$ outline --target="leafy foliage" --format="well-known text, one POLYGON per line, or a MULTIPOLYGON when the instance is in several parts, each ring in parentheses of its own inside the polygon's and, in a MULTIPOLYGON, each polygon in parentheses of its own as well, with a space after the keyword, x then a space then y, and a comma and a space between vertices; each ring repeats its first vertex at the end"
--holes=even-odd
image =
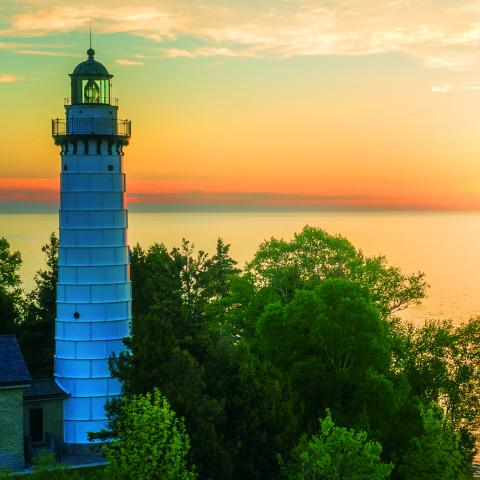
POLYGON ((382 402, 389 393, 390 380, 386 377, 390 364, 390 349, 387 326, 381 319, 377 309, 369 302, 368 293, 358 285, 347 280, 337 279, 328 279, 314 289, 298 291, 292 301, 286 305, 278 303, 269 305, 258 321, 258 334, 261 350, 289 379, 305 411, 305 421, 312 427, 324 408, 331 408, 344 419, 354 424, 372 409, 370 416, 374 415, 378 403, 368 395, 368 391, 386 390, 381 394, 382 402))
POLYGON ((140 480, 194 480, 197 476, 187 465, 187 457, 190 447, 189 438, 185 431, 183 421, 178 419, 171 409, 167 399, 155 388, 152 393, 123 398, 120 404, 120 415, 113 420, 111 427, 116 437, 114 441, 104 447, 105 456, 113 467, 128 472, 128 477, 140 480))
POLYGON ((442 421, 442 413, 439 407, 433 408, 422 408, 422 415, 424 431, 421 435, 412 438, 408 450, 403 454, 401 462, 398 468, 398 478, 404 480, 430 480, 434 478, 440 480, 460 480, 466 472, 471 474, 471 467, 465 472, 461 451, 458 438, 451 428, 442 421))
POLYGON ((205 360, 208 352, 215 348, 217 340, 209 330, 204 312, 207 302, 219 297, 228 288, 229 276, 236 273, 235 263, 228 255, 228 246, 218 241, 216 254, 210 257, 203 252, 195 253, 192 245, 184 240, 181 249, 174 249, 170 252, 162 245, 155 245, 146 251, 137 246, 132 251, 132 279, 134 287, 134 320, 132 326, 132 337, 125 341, 130 350, 111 360, 112 371, 122 381, 125 393, 129 395, 149 392, 156 386, 165 394, 178 414, 184 417, 191 436, 193 451, 193 462, 198 463, 201 476, 215 476, 228 478, 232 475, 233 463, 225 445, 220 426, 225 421, 224 392, 217 399, 211 392, 207 382, 215 380, 205 375, 205 360))
POLYGON ((272 287, 283 303, 292 300, 295 290, 312 288, 328 278, 341 278, 353 280, 368 288, 372 299, 383 315, 390 315, 412 304, 418 303, 425 295, 426 284, 423 273, 405 275, 396 267, 389 266, 384 256, 366 257, 345 238, 339 235, 333 236, 318 228, 306 226, 301 233, 295 235, 293 241, 278 240, 273 238, 261 244, 253 259, 247 266, 247 270, 256 288, 272 287))
MULTIPOLYGON (((214 256, 197 250, 185 239, 179 248, 170 249, 158 243, 145 250, 137 244, 131 251, 131 275, 134 296, 132 336, 124 340, 129 349, 111 360, 112 373, 122 381, 125 397, 109 404, 112 431, 100 435, 118 436, 110 455, 123 454, 123 460, 112 464, 97 478, 143 478, 135 473, 141 458, 156 458, 148 468, 164 468, 161 475, 169 475, 169 468, 184 468, 188 479, 193 473, 185 465, 196 464, 200 478, 230 480, 277 478, 280 473, 276 455, 289 459, 284 473, 296 478, 387 478, 392 466, 388 462, 396 464, 391 479, 432 478, 470 478, 476 437, 480 424, 478 393, 480 389, 480 318, 456 327, 452 322, 427 322, 423 328, 403 324, 395 318, 396 312, 422 300, 427 286, 423 274, 404 275, 399 269, 388 265, 384 257, 366 257, 343 237, 330 235, 319 229, 307 227, 290 241, 272 239, 263 243, 243 273, 229 254, 229 245, 218 240, 214 256), (135 418, 136 431, 132 436, 118 435, 134 425, 127 419, 135 418), (328 408, 330 412, 318 431, 317 420, 328 408), (167 439, 181 439, 171 451, 167 439), (158 431, 177 433, 156 438, 158 431), (437 474, 438 464, 442 465, 445 473, 437 474), (161 449, 145 443, 150 439, 161 449)), ((37 273, 35 289, 25 296, 19 280, 20 253, 11 251, 7 241, 0 241, 0 330, 17 333, 31 372, 38 377, 51 374, 59 240, 53 234, 45 247, 46 267, 37 273)), ((160 475, 158 471, 141 470, 140 475, 160 475)))
POLYGON ((300 439, 299 444, 293 449, 291 458, 282 470, 283 476, 289 480, 313 480, 317 479, 332 480, 382 480, 389 477, 394 465, 383 463, 380 457, 381 451, 381 446, 378 442, 369 441, 365 432, 359 432, 335 426, 329 411, 326 418, 320 422, 321 429, 318 435, 314 435, 310 438, 304 435, 300 439))
POLYGON ((456 326, 450 321, 427 321, 423 327, 417 328, 412 325, 405 326, 404 337, 407 343, 407 357, 405 369, 412 387, 429 402, 435 402, 441 404, 445 409, 446 418, 455 430, 466 428, 471 431, 478 431, 480 426, 480 319, 477 317, 464 324, 456 326))
POLYGON ((18 326, 21 321, 23 307, 21 281, 19 271, 22 261, 20 252, 17 251, 11 252, 9 242, 1 236, 0 241, 0 334, 5 334, 16 333, 18 326))

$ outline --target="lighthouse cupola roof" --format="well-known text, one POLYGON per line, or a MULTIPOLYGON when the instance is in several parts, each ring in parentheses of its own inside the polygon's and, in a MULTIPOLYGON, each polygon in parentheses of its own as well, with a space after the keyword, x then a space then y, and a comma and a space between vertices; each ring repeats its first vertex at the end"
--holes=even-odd
POLYGON ((88 59, 82 62, 76 66, 72 74, 70 74, 71 80, 71 105, 94 104, 111 104, 111 80, 113 77, 102 63, 95 60, 95 51, 90 47, 87 51, 88 59))
POLYGON ((88 75, 101 76, 106 78, 110 78, 111 76, 105 66, 101 63, 95 60, 95 51, 90 47, 87 51, 88 59, 84 61, 77 65, 72 74, 73 75, 88 75))

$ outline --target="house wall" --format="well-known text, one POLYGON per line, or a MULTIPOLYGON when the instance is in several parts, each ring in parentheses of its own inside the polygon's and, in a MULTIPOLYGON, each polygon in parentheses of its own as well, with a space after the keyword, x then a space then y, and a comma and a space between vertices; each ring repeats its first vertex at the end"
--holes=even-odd
POLYGON ((17 387, 13 388, 0 388, 0 468, 6 468, 12 470, 24 469, 24 436, 23 427, 24 423, 23 414, 23 387, 17 387))
POLYGON ((25 400, 24 405, 24 429, 26 437, 30 436, 29 414, 29 409, 39 408, 43 408, 43 418, 44 440, 45 442, 45 434, 49 433, 54 436, 57 450, 61 450, 63 447, 64 434, 63 421, 63 399, 41 399, 37 400, 25 400))

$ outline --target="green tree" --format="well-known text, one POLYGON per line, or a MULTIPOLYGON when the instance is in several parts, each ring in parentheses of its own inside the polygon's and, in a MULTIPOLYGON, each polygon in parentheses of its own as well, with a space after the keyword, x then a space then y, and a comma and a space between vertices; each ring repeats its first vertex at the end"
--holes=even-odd
MULTIPOLYGON (((214 342, 204 311, 208 302, 221 296, 228 288, 229 276, 236 272, 234 260, 228 256, 229 246, 218 240, 216 254, 211 256, 201 251, 197 253, 191 243, 184 240, 181 247, 169 251, 162 245, 156 244, 146 250, 137 245, 131 250, 131 275, 133 286, 133 310, 132 337, 125 341, 130 350, 111 360, 112 373, 122 381, 125 394, 129 395, 143 393, 157 387, 166 395, 176 412, 185 418, 192 442, 192 456, 203 477, 229 478, 233 467, 216 426, 223 421, 223 399, 217 399, 208 394, 203 366, 207 351, 214 342)), ((115 404, 111 413, 115 415, 115 404)))
MULTIPOLYGON (((262 361, 251 353, 247 345, 233 342, 227 337, 221 339, 210 347, 204 364, 206 389, 209 395, 222 403, 223 407, 222 421, 215 426, 221 437, 232 466, 231 478, 238 480, 276 478, 278 472, 277 453, 287 454, 293 446, 293 441, 298 435, 297 416, 288 384, 277 369, 267 361, 262 361)), ((214 478, 226 478, 220 476, 214 478)))
POLYGON ((120 415, 113 420, 111 427, 116 439, 104 447, 105 456, 115 468, 119 467, 128 473, 129 478, 134 478, 140 480, 189 480, 196 478, 196 474, 188 467, 187 459, 190 448, 190 441, 182 420, 178 418, 166 399, 157 388, 151 393, 122 398, 120 405, 120 415))
POLYGON ((462 451, 458 437, 452 429, 443 421, 441 408, 437 406, 429 408, 422 408, 423 430, 422 434, 411 439, 409 448, 401 457, 396 474, 397 478, 404 480, 458 480, 462 478, 471 478, 471 464, 466 469, 462 456, 462 451))
POLYGON ((388 265, 385 256, 367 257, 342 236, 333 236, 318 228, 306 226, 301 233, 295 235, 290 242, 273 238, 261 244, 252 261, 248 263, 246 269, 256 288, 271 287, 279 296, 282 302, 286 303, 292 299, 296 290, 312 288, 328 278, 341 278, 353 280, 369 289, 372 300, 383 315, 387 316, 418 302, 424 297, 427 286, 423 273, 405 275, 397 268, 388 265))
POLYGON ((302 436, 298 444, 293 450, 290 461, 283 467, 283 475, 290 480, 314 480, 318 479, 331 480, 381 480, 389 478, 393 468, 392 464, 383 463, 380 456, 381 452, 381 446, 378 442, 369 441, 366 433, 362 431, 358 432, 335 426, 328 410, 326 418, 320 422, 321 429, 319 433, 310 437, 302 436))
MULTIPOLYGON (((206 392, 203 368, 192 354, 182 346, 176 335, 174 320, 163 316, 152 307, 152 311, 148 314, 137 316, 134 321, 134 335, 125 342, 130 349, 111 359, 111 368, 113 375, 120 379, 125 395, 144 394, 158 386, 167 398, 177 413, 186 419, 187 428, 191 435, 193 460, 198 466, 200 473, 207 478, 206 472, 219 472, 223 475, 229 475, 231 467, 226 455, 222 440, 218 435, 216 427, 222 416, 222 404, 209 396, 206 392)), ((112 404, 110 416, 120 415, 117 405, 112 404)))
POLYGON ((10 250, 10 244, 5 238, 1 237, 0 240, 0 334, 4 334, 17 333, 18 326, 22 319, 23 309, 23 292, 21 286, 21 281, 19 271, 22 261, 20 252, 10 250))
MULTIPOLYGON (((243 480, 277 477, 278 467, 274 461, 275 451, 285 456, 292 447, 292 439, 315 431, 318 418, 327 407, 331 409, 339 425, 364 431, 384 447, 384 458, 395 462, 406 450, 412 437, 421 435, 423 430, 419 407, 406 372, 408 343, 393 319, 398 310, 421 299, 426 287, 422 274, 406 276, 397 269, 388 265, 383 257, 367 258, 342 237, 333 237, 320 230, 307 227, 289 243, 273 240, 262 245, 245 273, 240 275, 228 253, 228 246, 219 241, 215 255, 197 252, 190 242, 184 241, 181 247, 168 250, 162 245, 155 245, 146 250, 136 245, 131 252, 134 295, 133 336, 125 341, 130 349, 111 361, 113 374, 122 381, 125 395, 144 394, 157 386, 168 399, 176 412, 184 418, 192 441, 192 458, 202 478, 243 480)), ((112 405, 111 418, 119 413, 112 405)))
POLYGON ((138 244, 131 250, 131 276, 133 288, 133 322, 132 327, 135 338, 136 319, 152 310, 166 319, 171 319, 176 339, 198 359, 205 353, 205 338, 206 318, 205 311, 209 303, 220 298, 229 290, 230 280, 238 271, 235 266, 236 262, 229 256, 229 245, 218 239, 215 253, 212 257, 202 251, 196 252, 193 244, 184 239, 180 248, 174 248, 169 252, 164 245, 155 244, 145 251, 138 244))
POLYGON ((19 330, 19 341, 27 364, 32 376, 39 378, 51 376, 53 372, 53 368, 56 308, 56 288, 58 280, 58 253, 59 243, 56 233, 51 233, 49 243, 42 247, 46 262, 46 268, 38 271, 35 276, 35 287, 27 295, 24 321, 19 330))
POLYGON ((259 350, 286 375, 298 397, 304 413, 305 427, 314 425, 318 417, 325 408, 331 408, 344 423, 353 425, 367 423, 375 419, 380 422, 380 416, 393 414, 387 410, 388 404, 393 409, 394 385, 390 377, 391 351, 388 332, 388 324, 381 319, 377 309, 369 300, 368 291, 357 284, 347 280, 329 278, 312 290, 297 291, 293 299, 286 305, 279 303, 269 305, 257 322, 259 350), (388 397, 392 402, 386 403, 388 397))
MULTIPOLYGON (((156 243, 146 250, 137 244, 132 248, 130 253, 133 306, 133 318, 135 319, 147 313, 151 307, 155 306, 156 311, 169 318, 174 319, 180 318, 182 314, 181 286, 180 273, 182 266, 180 260, 171 254, 164 245, 156 243)), ((132 327, 135 328, 135 322, 132 327)))
MULTIPOLYGON (((113 374, 121 380, 127 395, 144 393, 157 386, 169 400, 177 413, 184 417, 191 438, 193 459, 203 478, 266 478, 279 470, 274 458, 277 451, 284 452, 292 448, 291 439, 297 436, 296 421, 288 388, 280 374, 272 365, 262 362, 250 352, 247 346, 234 341, 231 336, 222 334, 212 320, 211 306, 220 301, 229 292, 238 272, 234 261, 229 255, 229 246, 219 240, 213 257, 195 250, 191 242, 183 241, 181 248, 169 251, 162 245, 155 245, 146 250, 137 245, 131 251, 134 304, 133 335, 126 342, 130 350, 111 360, 113 374)), ((110 415, 116 415, 115 404, 110 415)))
POLYGON ((426 401, 439 403, 444 407, 447 420, 456 431, 466 428, 470 432, 479 431, 480 425, 480 318, 476 317, 466 323, 456 326, 449 320, 438 321, 434 320, 427 321, 423 327, 417 327, 407 324, 403 329, 403 333, 406 344, 406 351, 405 370, 412 386, 417 394, 422 396, 426 401))

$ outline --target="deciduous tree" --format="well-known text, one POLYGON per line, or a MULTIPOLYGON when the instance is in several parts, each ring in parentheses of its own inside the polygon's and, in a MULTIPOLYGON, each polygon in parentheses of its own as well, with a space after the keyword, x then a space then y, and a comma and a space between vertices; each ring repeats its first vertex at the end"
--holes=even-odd
POLYGON ((154 389, 152 393, 123 398, 120 404, 120 414, 112 421, 111 428, 115 435, 115 439, 104 447, 105 454, 111 465, 128 473, 128 478, 134 478, 140 480, 194 480, 197 476, 188 465, 188 455, 190 448, 189 437, 185 430, 183 420, 178 419, 167 400, 158 389, 154 389))
POLYGON ((328 411, 326 418, 320 422, 320 432, 312 437, 302 436, 298 444, 294 449, 290 459, 283 469, 283 476, 289 480, 383 480, 389 478, 394 465, 383 463, 380 456, 381 452, 381 446, 378 442, 370 441, 365 432, 342 428, 335 426, 328 411))

